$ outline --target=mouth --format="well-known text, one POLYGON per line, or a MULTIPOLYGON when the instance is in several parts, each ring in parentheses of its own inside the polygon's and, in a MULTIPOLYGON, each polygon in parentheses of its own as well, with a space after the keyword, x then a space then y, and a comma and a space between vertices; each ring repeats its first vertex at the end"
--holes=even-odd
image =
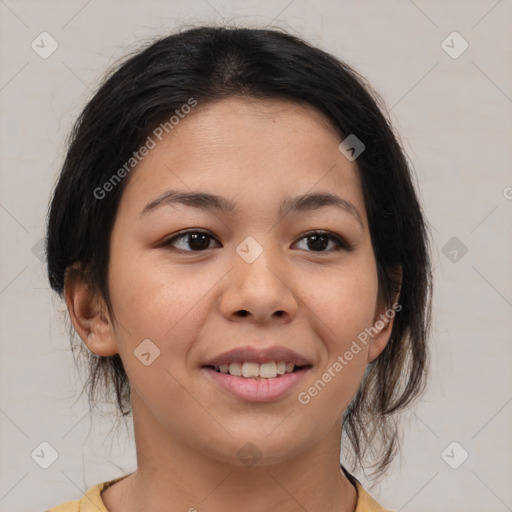
POLYGON ((248 379, 255 379, 259 380, 280 378, 285 375, 299 372, 312 367, 308 364, 296 364, 292 362, 280 361, 271 361, 260 364, 260 363, 248 361, 243 362, 235 361, 218 365, 205 365, 202 367, 218 373, 226 375, 248 379))
POLYGON ((201 369, 207 377, 209 384, 213 384, 214 388, 230 398, 242 402, 257 403, 274 402, 286 398, 292 391, 305 377, 313 365, 296 365, 292 363, 274 362, 261 364, 249 362, 234 362, 227 365, 204 365, 201 369))
POLYGON ((209 383, 213 383, 215 388, 231 398, 246 402, 269 402, 278 400, 287 396, 312 368, 311 361, 285 346, 257 347, 253 345, 232 349, 204 362, 201 369, 206 376, 209 383))

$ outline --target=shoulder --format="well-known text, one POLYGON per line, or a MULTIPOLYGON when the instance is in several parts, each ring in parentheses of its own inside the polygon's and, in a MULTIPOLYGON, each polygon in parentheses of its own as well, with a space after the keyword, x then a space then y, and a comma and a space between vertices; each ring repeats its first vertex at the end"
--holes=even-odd
POLYGON ((381 505, 366 491, 358 480, 355 481, 358 495, 357 506, 355 512, 392 512, 381 505))
POLYGON ((46 510, 43 512, 109 512, 106 508, 101 497, 101 492, 108 487, 124 477, 121 477, 111 480, 94 485, 88 489, 80 499, 76 500, 68 501, 55 507, 46 510))

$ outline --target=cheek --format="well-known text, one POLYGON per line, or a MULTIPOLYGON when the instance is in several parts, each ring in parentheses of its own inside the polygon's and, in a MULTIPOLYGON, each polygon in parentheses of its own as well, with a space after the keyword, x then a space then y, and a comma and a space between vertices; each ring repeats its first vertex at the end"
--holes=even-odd
POLYGON ((336 280, 330 279, 328 284, 322 288, 317 285, 315 291, 308 296, 308 305, 315 314, 311 316, 317 324, 316 329, 322 338, 325 351, 317 374, 308 387, 302 388, 297 398, 309 416, 313 419, 318 415, 323 415, 327 425, 331 424, 338 419, 353 398, 359 387, 368 361, 369 338, 365 331, 372 325, 377 294, 377 277, 370 266, 365 265, 358 269, 352 268, 336 280))
POLYGON ((113 255, 109 282, 111 297, 119 327, 116 334, 121 357, 128 356, 127 365, 131 359, 133 352, 143 340, 150 339, 160 350, 160 360, 165 362, 166 367, 177 367, 179 362, 182 365, 190 344, 198 336, 198 331, 206 320, 207 308, 203 307, 208 301, 208 293, 214 289, 219 277, 213 272, 200 272, 192 265, 175 266, 162 259, 150 261, 141 257, 133 258, 127 253, 113 255))
POLYGON ((319 326, 323 326, 322 331, 330 347, 334 346, 339 350, 345 350, 345 346, 362 331, 372 325, 377 300, 378 286, 376 268, 373 258, 364 258, 350 263, 334 271, 326 272, 325 277, 303 273, 301 287, 305 303, 311 310, 319 326))

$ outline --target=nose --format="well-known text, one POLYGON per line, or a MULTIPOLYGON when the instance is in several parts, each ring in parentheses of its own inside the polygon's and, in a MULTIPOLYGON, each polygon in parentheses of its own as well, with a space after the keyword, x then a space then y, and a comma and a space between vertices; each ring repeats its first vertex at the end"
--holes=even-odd
POLYGON ((298 300, 296 296, 294 279, 283 258, 279 256, 278 251, 272 251, 265 249, 254 261, 248 262, 235 251, 233 255, 232 268, 225 280, 220 303, 220 307, 222 315, 231 321, 248 317, 257 323, 265 323, 274 318, 283 323, 289 322, 296 316, 298 308, 298 300))

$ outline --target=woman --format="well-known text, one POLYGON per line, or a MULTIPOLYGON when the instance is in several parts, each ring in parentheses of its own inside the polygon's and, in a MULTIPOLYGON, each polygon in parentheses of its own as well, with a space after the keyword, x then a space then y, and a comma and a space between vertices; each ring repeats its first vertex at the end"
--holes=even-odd
POLYGON ((430 317, 431 279, 427 230, 404 154, 375 94, 359 75, 334 57, 283 31, 201 26, 161 38, 123 62, 102 85, 78 118, 49 210, 47 245, 48 270, 51 287, 65 299, 71 320, 90 365, 89 392, 91 403, 100 380, 114 394, 122 415, 133 412, 137 465, 136 472, 93 486, 81 499, 53 508, 51 512, 92 511, 114 512, 196 510, 306 511, 385 511, 340 462, 340 449, 364 468, 372 451, 377 475, 382 475, 399 449, 395 415, 424 390, 430 317))

